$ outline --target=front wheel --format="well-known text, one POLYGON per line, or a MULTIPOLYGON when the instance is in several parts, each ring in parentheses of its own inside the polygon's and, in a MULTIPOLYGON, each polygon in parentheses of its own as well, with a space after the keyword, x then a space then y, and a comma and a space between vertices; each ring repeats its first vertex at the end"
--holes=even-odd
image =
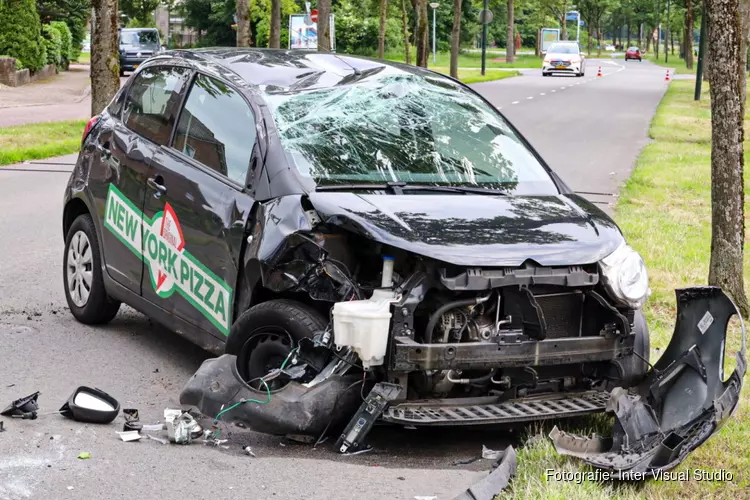
MULTIPOLYGON (((274 369, 280 368, 293 348, 297 346, 301 338, 312 338, 315 333, 326 329, 327 322, 323 316, 311 307, 293 300, 280 299, 265 302, 255 305, 243 313, 232 326, 226 346, 226 352, 237 356, 237 365, 240 375, 247 381, 252 381, 264 376, 274 369)), ((277 381, 268 383, 272 390, 282 387, 277 381)))
POLYGON ((67 233, 63 261, 63 273, 65 294, 69 309, 77 320, 85 324, 100 324, 107 323, 115 317, 120 307, 120 302, 114 300, 107 295, 103 281, 101 256, 93 220, 89 214, 84 214, 76 218, 67 233))

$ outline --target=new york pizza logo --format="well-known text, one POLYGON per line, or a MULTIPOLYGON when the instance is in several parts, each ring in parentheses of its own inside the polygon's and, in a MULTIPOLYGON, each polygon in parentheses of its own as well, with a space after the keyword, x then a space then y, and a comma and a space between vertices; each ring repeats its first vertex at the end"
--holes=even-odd
POLYGON ((153 289, 160 298, 167 299, 176 291, 182 296, 224 334, 228 336, 229 330, 232 290, 226 283, 201 263, 185 249, 185 237, 179 220, 172 206, 166 202, 163 211, 156 213, 152 218, 147 218, 114 186, 110 184, 106 205, 105 225, 122 243, 143 260, 146 265, 153 289))

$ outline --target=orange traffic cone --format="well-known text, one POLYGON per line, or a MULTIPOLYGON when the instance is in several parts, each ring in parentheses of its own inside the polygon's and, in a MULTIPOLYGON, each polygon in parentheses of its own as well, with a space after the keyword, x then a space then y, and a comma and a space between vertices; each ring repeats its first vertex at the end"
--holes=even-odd
POLYGON ((600 65, 598 68, 598 72, 596 76, 598 77, 602 77, 603 76, 602 71, 602 69, 600 65))
POLYGON ((670 72, 668 68, 666 71, 666 75, 664 81, 668 82, 671 81, 670 72))

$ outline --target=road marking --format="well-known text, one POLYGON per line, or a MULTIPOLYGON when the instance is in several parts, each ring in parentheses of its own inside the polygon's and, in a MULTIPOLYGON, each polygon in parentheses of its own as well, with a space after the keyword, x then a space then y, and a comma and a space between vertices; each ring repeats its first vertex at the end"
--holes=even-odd
POLYGON ((518 101, 513 101, 512 104, 517 104, 520 102, 518 101))
POLYGON ((547 95, 544 93, 540 93, 540 97, 541 96, 547 95))
POLYGON ((563 90, 567 88, 568 87, 564 86, 559 88, 561 89, 562 90, 563 90))
POLYGON ((529 100, 533 99, 533 96, 529 96, 528 98, 527 96, 527 100, 529 100))
POLYGON ((556 90, 554 89, 552 89, 551 92, 556 92, 556 90))

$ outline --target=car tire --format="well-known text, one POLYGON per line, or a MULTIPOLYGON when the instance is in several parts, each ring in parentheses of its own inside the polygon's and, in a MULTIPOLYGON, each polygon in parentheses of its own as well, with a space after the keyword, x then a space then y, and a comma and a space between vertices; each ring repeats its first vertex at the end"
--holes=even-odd
MULTIPOLYGON (((225 349, 226 352, 237 356, 237 365, 240 375, 248 382, 265 375, 275 368, 279 368, 290 352, 302 338, 312 338, 314 334, 325 329, 328 322, 320 313, 305 304, 293 300, 279 299, 260 303, 245 311, 232 325, 225 349)), ((280 388, 279 384, 273 384, 272 389, 280 388)))
POLYGON ((551 76, 550 75, 550 73, 548 72, 542 72, 542 76, 545 77, 551 76))
POLYGON ((78 321, 85 324, 104 324, 112 320, 116 315, 120 307, 120 302, 109 297, 104 286, 102 260, 97 235, 92 217, 88 214, 84 214, 77 217, 71 225, 66 236, 63 260, 63 281, 66 299, 71 312, 78 321))

